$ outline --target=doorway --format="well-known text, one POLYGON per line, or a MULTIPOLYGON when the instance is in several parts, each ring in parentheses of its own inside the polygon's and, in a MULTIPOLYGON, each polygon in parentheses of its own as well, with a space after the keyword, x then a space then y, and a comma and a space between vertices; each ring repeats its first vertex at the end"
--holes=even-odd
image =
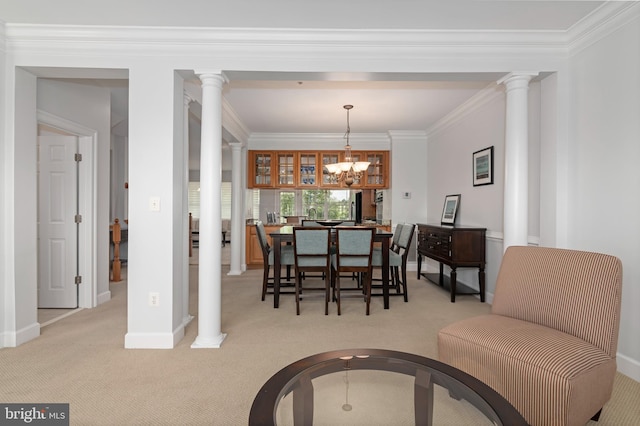
MULTIPOLYGON (((71 204, 73 219, 67 228, 75 228, 66 235, 72 235, 70 243, 74 251, 65 250, 65 253, 74 253, 71 259, 65 258, 56 252, 52 257, 51 269, 59 276, 71 276, 71 284, 66 277, 64 284, 58 284, 69 297, 65 304, 42 312, 42 322, 39 308, 39 324, 45 325, 81 309, 95 307, 97 303, 96 214, 97 199, 96 174, 97 131, 42 111, 38 111, 38 135, 45 138, 66 140, 70 144, 75 144, 76 152, 79 156, 73 175, 72 183, 67 182, 67 187, 71 189, 74 195, 71 200, 65 195, 65 205, 71 204), (68 300, 72 300, 69 294, 74 296, 75 304, 69 305, 68 300)), ((42 266, 38 264, 38 308, 46 306, 40 296, 42 266)), ((45 252, 44 244, 39 233, 38 244, 38 253, 45 252)), ((39 213, 38 224, 39 232, 42 218, 39 213)), ((42 196, 39 194, 37 199, 40 207, 42 196)))

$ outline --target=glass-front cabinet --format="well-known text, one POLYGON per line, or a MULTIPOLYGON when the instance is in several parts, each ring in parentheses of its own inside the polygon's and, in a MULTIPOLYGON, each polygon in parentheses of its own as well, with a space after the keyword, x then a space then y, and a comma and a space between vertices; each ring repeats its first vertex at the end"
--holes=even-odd
POLYGON ((366 186, 370 188, 386 188, 388 185, 387 181, 388 171, 388 156, 386 152, 369 152, 367 155, 367 160, 370 164, 366 173, 366 186))
POLYGON ((289 186, 293 187, 295 184, 295 152, 280 152, 276 154, 278 163, 277 174, 278 175, 277 184, 278 187, 285 187, 289 186))
POLYGON ((249 173, 249 181, 252 187, 274 187, 273 172, 272 165, 274 164, 273 159, 274 153, 269 151, 250 151, 249 162, 250 160, 249 173))
POLYGON ((287 188, 310 189, 381 189, 389 187, 389 151, 352 151, 352 159, 355 162, 363 160, 371 163, 360 179, 355 179, 349 187, 344 181, 336 182, 324 166, 330 164, 344 161, 344 151, 296 151, 292 150, 272 151, 258 151, 250 150, 248 154, 248 188, 287 188))
POLYGON ((332 182, 331 175, 328 171, 324 166, 328 164, 331 164, 339 162, 342 154, 338 151, 334 152, 326 151, 328 152, 320 152, 321 164, 321 175, 322 179, 320 183, 321 187, 326 188, 340 188, 341 186, 340 182, 332 182))
POLYGON ((302 188, 307 187, 318 187, 318 168, 317 153, 312 153, 300 152, 298 155, 298 179, 297 186, 302 188))

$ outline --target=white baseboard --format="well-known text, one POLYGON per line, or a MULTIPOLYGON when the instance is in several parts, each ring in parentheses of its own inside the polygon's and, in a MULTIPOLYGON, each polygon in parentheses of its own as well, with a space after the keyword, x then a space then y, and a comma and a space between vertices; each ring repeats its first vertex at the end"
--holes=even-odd
POLYGON ((0 347, 16 347, 40 336, 40 324, 36 322, 15 332, 8 331, 0 334, 0 340, 1 344, 0 347))
POLYGON ((173 333, 127 333, 125 336, 125 343, 124 347, 128 349, 172 349, 184 336, 184 325, 180 324, 174 331, 173 333))
POLYGON ((618 372, 623 374, 640 383, 640 362, 619 353, 616 354, 617 368, 618 372))
POLYGON ((107 302, 111 300, 111 293, 109 290, 98 295, 97 300, 97 305, 107 302))

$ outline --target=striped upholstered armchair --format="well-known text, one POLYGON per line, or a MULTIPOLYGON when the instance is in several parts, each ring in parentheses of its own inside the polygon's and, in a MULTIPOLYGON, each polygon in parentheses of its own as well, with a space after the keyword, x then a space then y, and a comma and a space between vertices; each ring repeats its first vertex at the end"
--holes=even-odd
POLYGON ((611 397, 616 367, 616 355, 620 315, 622 268, 620 259, 602 254, 562 249, 531 247, 509 247, 505 253, 498 276, 491 314, 459 321, 440 330, 438 337, 438 350, 440 359, 480 379, 500 393, 533 425, 583 425, 591 419, 597 420, 604 405, 611 397))

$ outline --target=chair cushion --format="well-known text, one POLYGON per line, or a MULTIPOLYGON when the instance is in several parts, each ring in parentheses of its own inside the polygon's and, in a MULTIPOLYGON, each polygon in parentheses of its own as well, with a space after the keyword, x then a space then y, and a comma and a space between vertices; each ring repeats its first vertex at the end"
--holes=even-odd
POLYGON ((302 257, 298 257, 298 267, 325 267, 327 264, 327 255, 324 256, 317 256, 319 257, 312 256, 302 257))
POLYGON ((612 390, 616 366, 616 362, 601 349, 583 340, 554 329, 501 315, 490 314, 459 321, 443 328, 438 335, 438 351, 439 359, 476 377, 496 390, 517 408, 530 424, 538 425, 573 424, 584 425, 595 412, 607 401, 612 390), (590 392, 575 391, 587 388, 590 392))
MULTIPOLYGON (((364 267, 368 266, 368 256, 362 256, 364 257, 356 256, 350 257, 341 257, 341 261, 340 266, 343 267, 364 267)), ((337 255, 332 253, 331 258, 331 264, 334 269, 337 269, 337 255)))
MULTIPOLYGON (((398 267, 402 266, 402 255, 398 254, 391 250, 389 250, 389 266, 394 266, 392 267, 398 266, 398 267)), ((382 250, 373 250, 372 257, 372 265, 375 267, 382 267, 382 250)))
MULTIPOLYGON (((295 263, 293 246, 287 245, 282 245, 281 250, 281 265, 294 265, 295 263)), ((270 248, 268 261, 269 265, 274 265, 274 252, 273 248, 270 248)))

